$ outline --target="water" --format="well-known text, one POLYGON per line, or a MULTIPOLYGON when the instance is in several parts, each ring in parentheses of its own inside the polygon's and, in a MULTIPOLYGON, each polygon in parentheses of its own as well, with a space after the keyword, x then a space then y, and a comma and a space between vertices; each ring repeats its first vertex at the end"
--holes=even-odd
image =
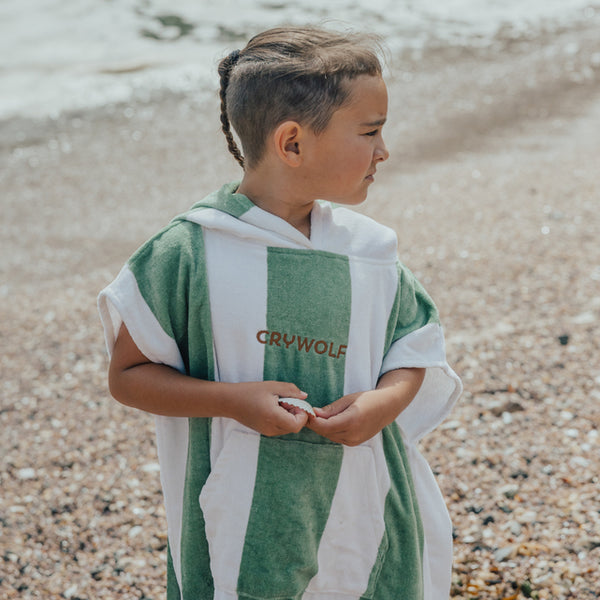
POLYGON ((371 30, 383 35, 392 54, 403 52, 417 61, 433 49, 439 54, 449 49, 470 48, 500 52, 507 43, 552 35, 556 32, 600 22, 600 3, 586 0, 427 0, 329 0, 326 4, 319 0, 179 0, 175 3, 158 0, 0 0, 0 122, 15 117, 56 117, 67 111, 80 110, 133 99, 146 99, 157 90, 198 93, 216 87, 216 64, 225 53, 244 44, 248 37, 265 28, 282 24, 328 23, 332 26, 371 30))

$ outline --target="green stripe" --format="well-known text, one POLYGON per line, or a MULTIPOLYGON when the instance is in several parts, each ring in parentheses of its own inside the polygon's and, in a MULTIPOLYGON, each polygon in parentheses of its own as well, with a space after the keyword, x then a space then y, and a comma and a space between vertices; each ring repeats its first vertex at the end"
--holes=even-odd
MULTIPOLYGON (((386 330, 384 350, 384 354, 388 352, 393 342, 400 309, 400 284, 398 284, 391 312, 389 316, 386 330)), ((397 274, 400 278, 400 273, 397 274)))
POLYGON ((171 544, 167 543, 167 600, 181 600, 181 595, 175 572, 171 552, 170 545, 171 544))
POLYGON ((269 334, 265 348, 264 378, 292 382, 309 394, 307 400, 314 406, 324 407, 344 394, 345 357, 350 325, 351 297, 351 281, 348 257, 331 253, 280 248, 268 248, 268 293, 267 326, 269 334))
MULTIPOLYGON (((226 184, 216 191, 212 193, 204 199, 193 206, 192 210, 200 208, 213 208, 219 210, 237 218, 241 217, 243 214, 255 206, 245 195, 234 193, 239 186, 239 182, 234 182, 226 184)), ((185 214, 184 216, 179 218, 185 218, 185 214)))
POLYGON ((183 511, 181 541, 181 563, 183 600, 196 600, 200 598, 213 598, 214 587, 209 560, 209 550, 205 532, 205 521, 199 505, 199 495, 210 472, 210 419, 189 418, 189 441, 183 504, 183 511))
POLYGON ((385 536, 379 554, 385 553, 385 560, 378 570, 374 570, 371 574, 368 588, 361 600, 422 600, 424 592, 423 585, 423 559, 424 537, 423 528, 413 481, 405 448, 398 425, 394 422, 382 430, 382 439, 387 465, 392 476, 391 487, 386 498, 384 516, 386 531, 394 531, 394 536, 385 536))
POLYGON ((238 592, 241 598, 300 598, 318 568, 317 555, 320 540, 327 521, 343 455, 343 449, 340 445, 328 444, 317 444, 279 438, 262 437, 259 450, 259 460, 253 500, 238 579, 238 592))
MULTIPOLYGON (((300 434, 261 439, 253 500, 242 558, 238 583, 240 597, 299 599, 318 569, 317 554, 336 488, 343 456, 343 448, 308 430, 303 430, 300 434)), ((267 332, 263 337, 265 344, 264 378, 293 382, 309 394, 308 400, 314 405, 323 406, 342 396, 344 389, 345 355, 350 324, 351 288, 349 263, 346 257, 330 253, 278 248, 268 248, 268 281, 267 332)))
MULTIPOLYGON (((210 473, 210 445, 211 419, 203 418, 189 418, 189 439, 184 496, 181 543, 183 600, 197 600, 201 598, 213 598, 214 586, 210 567, 208 543, 206 538, 204 517, 199 505, 199 495, 210 473)), ((188 328, 185 334, 185 341, 189 358, 189 374, 194 377, 207 380, 214 380, 214 368, 213 345, 208 284, 204 256, 204 245, 197 244, 194 250, 195 263, 193 276, 186 301, 188 312, 188 328)))
POLYGON ((421 284, 406 267, 400 267, 400 287, 401 293, 400 302, 401 308, 397 327, 395 337, 397 339, 428 324, 439 324, 440 322, 438 311, 433 301, 421 284))
POLYGON ((420 283, 406 267, 398 263, 398 288, 387 326, 385 351, 386 353, 393 342, 418 329, 430 323, 439 323, 439 314, 432 300, 420 283))
MULTIPOLYGON (((144 245, 132 258, 129 263, 143 297, 165 332, 174 339, 182 356, 187 374, 204 379, 214 380, 214 371, 209 297, 204 259, 204 243, 201 228, 196 224, 180 221, 173 223, 144 245)), ((210 472, 210 419, 188 419, 189 438, 184 495, 181 541, 182 599, 212 598, 213 583, 209 562, 204 520, 199 504, 199 494, 210 472)), ((172 566, 168 570, 169 600, 180 597, 172 566)))
POLYGON ((172 223, 141 247, 130 259, 129 265, 135 277, 141 294, 163 329, 176 343, 181 353, 187 372, 191 374, 193 370, 204 369, 212 360, 212 353, 210 321, 208 310, 208 299, 207 280, 204 263, 204 242, 201 228, 195 224, 187 222, 172 223), (194 339, 190 339, 190 332, 193 332, 194 339), (201 308, 202 314, 196 313, 201 308))

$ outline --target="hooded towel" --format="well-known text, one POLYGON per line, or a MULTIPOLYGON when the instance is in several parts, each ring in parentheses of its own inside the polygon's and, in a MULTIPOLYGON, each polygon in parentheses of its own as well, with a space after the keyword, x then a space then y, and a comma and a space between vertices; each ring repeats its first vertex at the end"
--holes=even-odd
POLYGON ((230 183, 200 202, 143 245, 98 298, 109 354, 123 322, 142 353, 154 362, 163 363, 196 378, 229 382, 271 380, 290 381, 305 391, 312 406, 324 406, 346 394, 373 389, 382 373, 404 367, 426 367, 425 381, 413 402, 396 421, 357 448, 335 444, 307 429, 285 436, 267 438, 231 419, 156 417, 157 441, 169 539, 168 600, 303 600, 440 600, 449 596, 451 565, 451 526, 446 506, 428 465, 415 444, 445 418, 462 390, 459 379, 446 362, 443 335, 436 308, 418 281, 398 260, 395 232, 351 210, 317 201, 312 211, 310 240, 283 220, 257 207, 230 183))

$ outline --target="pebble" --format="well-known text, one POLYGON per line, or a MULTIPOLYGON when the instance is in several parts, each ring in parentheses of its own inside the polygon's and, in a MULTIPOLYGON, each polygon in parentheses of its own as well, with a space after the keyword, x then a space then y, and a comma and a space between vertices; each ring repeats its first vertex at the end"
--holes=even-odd
POLYGON ((36 476, 36 471, 32 468, 20 468, 17 473, 17 477, 21 480, 27 480, 34 479, 36 476))
POLYGON ((537 513, 534 511, 526 511, 518 517, 519 522, 522 524, 529 524, 535 522, 537 519, 537 513))
POLYGON ((504 402, 491 407, 490 412, 496 416, 502 416, 506 413, 512 413, 521 411, 525 410, 522 404, 511 400, 508 400, 504 402))
POLYGON ((517 537, 521 535, 522 531, 522 527, 520 523, 517 521, 513 520, 509 522, 509 529, 512 534, 517 537))
POLYGON ((511 499, 515 497, 519 490, 519 486, 514 484, 509 484, 502 486, 499 490, 500 494, 501 494, 507 498, 511 499))
POLYGON ((134 538, 138 536, 143 530, 142 526, 137 525, 131 528, 128 532, 128 537, 130 538, 134 538))
POLYGON ((141 467, 142 471, 143 471, 147 473, 156 473, 160 471, 160 467, 159 463, 155 462, 151 462, 153 463, 148 463, 144 465, 141 467))
POLYGON ((577 467, 586 468, 590 466, 590 460, 584 457, 580 456, 575 456, 570 459, 569 464, 574 467, 577 467))
POLYGON ((497 549, 494 553, 494 559, 498 562, 502 562, 516 555, 517 550, 517 546, 513 545, 502 548, 497 549))
POLYGON ((451 430, 460 428, 463 424, 459 421, 455 420, 450 420, 445 422, 440 425, 440 429, 445 430, 451 430))

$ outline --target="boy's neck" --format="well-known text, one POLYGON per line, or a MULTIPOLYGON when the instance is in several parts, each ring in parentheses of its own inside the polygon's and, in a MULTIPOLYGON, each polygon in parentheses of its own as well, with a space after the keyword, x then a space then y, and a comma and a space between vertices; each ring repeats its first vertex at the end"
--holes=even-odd
POLYGON ((285 177, 280 177, 271 172, 268 176, 259 169, 246 171, 237 192, 246 196, 258 207, 283 219, 310 239, 310 216, 315 200, 302 197, 297 191, 297 187, 285 177))

